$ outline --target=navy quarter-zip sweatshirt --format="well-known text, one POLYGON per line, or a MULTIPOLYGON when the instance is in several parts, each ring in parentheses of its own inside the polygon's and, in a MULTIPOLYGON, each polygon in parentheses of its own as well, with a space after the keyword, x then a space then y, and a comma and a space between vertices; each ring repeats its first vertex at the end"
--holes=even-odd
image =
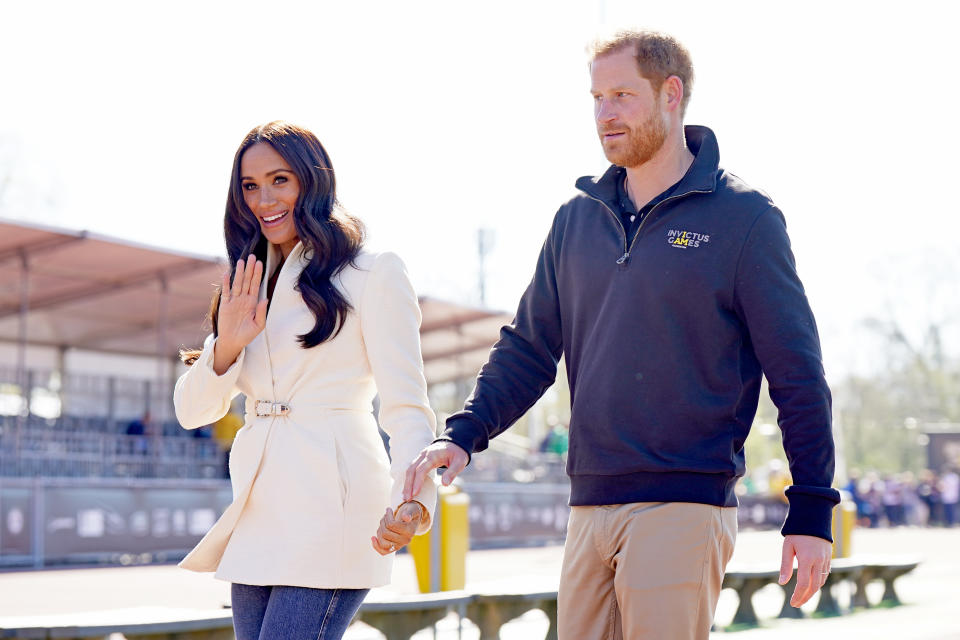
POLYGON ((579 193, 558 210, 513 323, 504 327, 463 411, 450 417, 441 439, 453 441, 472 455, 524 414, 554 381, 560 356, 566 359, 571 401, 567 470, 571 480, 571 505, 601 505, 648 501, 678 501, 735 507, 735 483, 745 470, 743 444, 756 413, 762 374, 768 379, 794 483, 786 492, 790 505, 782 533, 814 535, 831 541, 831 513, 840 496, 831 486, 834 470, 830 392, 824 378, 817 328, 795 268, 783 216, 768 197, 719 167, 719 149, 712 130, 688 125, 684 132, 695 161, 671 193, 648 212, 632 237, 627 235, 617 212, 617 166, 598 178, 578 179, 579 193))

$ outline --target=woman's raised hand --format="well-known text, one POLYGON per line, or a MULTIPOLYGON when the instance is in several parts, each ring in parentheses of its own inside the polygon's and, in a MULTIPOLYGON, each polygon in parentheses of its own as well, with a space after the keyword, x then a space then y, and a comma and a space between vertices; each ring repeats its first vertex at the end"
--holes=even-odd
POLYGON ((214 353, 214 371, 221 376, 236 360, 240 353, 265 327, 267 307, 267 300, 258 301, 259 291, 263 273, 263 263, 258 261, 252 253, 246 261, 238 260, 232 285, 229 279, 229 272, 224 272, 218 313, 217 330, 218 337, 214 353))

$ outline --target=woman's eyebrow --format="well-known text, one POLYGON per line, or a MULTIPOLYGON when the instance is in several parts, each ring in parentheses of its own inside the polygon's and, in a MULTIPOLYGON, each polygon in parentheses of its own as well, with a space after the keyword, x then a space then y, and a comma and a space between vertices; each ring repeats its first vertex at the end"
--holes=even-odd
MULTIPOLYGON (((285 172, 292 173, 292 170, 283 168, 279 168, 269 172, 264 175, 270 176, 280 172, 285 172)), ((252 180, 255 178, 248 176, 241 176, 241 180, 252 180)))

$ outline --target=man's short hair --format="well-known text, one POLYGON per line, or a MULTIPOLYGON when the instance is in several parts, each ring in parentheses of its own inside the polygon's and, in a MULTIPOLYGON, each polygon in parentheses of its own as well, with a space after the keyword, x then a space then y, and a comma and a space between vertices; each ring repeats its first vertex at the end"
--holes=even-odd
POLYGON ((675 38, 667 34, 650 31, 620 30, 610 37, 598 39, 588 47, 591 63, 599 57, 618 52, 627 48, 633 48, 641 76, 649 80, 655 92, 659 92, 664 81, 671 76, 677 76, 682 82, 684 91, 681 103, 681 119, 685 113, 692 91, 694 76, 693 64, 688 50, 675 38))

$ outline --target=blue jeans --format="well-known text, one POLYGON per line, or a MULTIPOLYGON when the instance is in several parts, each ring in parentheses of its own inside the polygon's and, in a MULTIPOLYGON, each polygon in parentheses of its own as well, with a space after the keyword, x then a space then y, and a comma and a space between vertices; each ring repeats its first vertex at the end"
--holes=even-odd
POLYGON ((321 589, 287 586, 256 586, 232 583, 231 595, 235 635, 237 640, 340 640, 369 590, 365 589, 321 589))

